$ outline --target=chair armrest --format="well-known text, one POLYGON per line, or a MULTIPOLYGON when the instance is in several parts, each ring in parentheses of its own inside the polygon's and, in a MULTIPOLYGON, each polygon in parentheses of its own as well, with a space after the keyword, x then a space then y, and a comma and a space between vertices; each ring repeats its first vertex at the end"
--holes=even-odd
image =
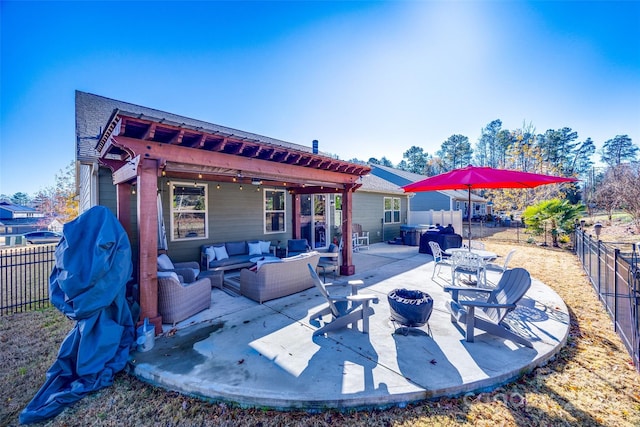
POLYGON ((320 257, 323 258, 337 258, 339 257, 339 253, 337 252, 319 252, 320 257))
POLYGON ((465 306, 471 307, 488 308, 501 308, 512 309, 516 308, 516 304, 502 304, 490 303, 479 301, 463 300, 465 301, 458 301, 458 304, 465 306))
POLYGON ((174 268, 177 269, 188 269, 186 268, 195 269, 199 269, 200 267, 199 263, 194 261, 189 261, 185 262, 180 262, 174 263, 174 268))
POLYGON ((355 295, 351 295, 347 297, 347 300, 354 302, 374 301, 372 302, 376 305, 379 301, 378 297, 374 295, 370 294, 357 294, 355 295))
POLYGON ((194 271, 190 268, 175 268, 177 269, 173 270, 178 276, 182 276, 182 278, 179 282, 187 283, 191 283, 195 281, 196 280, 196 276, 194 271))
POLYGON ((455 286, 446 286, 442 289, 447 292, 462 291, 477 292, 490 293, 494 290, 493 289, 481 288, 481 287, 459 286, 461 287, 455 286))
POLYGON ((459 292, 479 292, 487 294, 491 293, 491 289, 482 288, 478 287, 470 287, 464 286, 460 287, 454 286, 444 286, 444 291, 452 293, 452 298, 454 301, 458 301, 458 296, 459 292))

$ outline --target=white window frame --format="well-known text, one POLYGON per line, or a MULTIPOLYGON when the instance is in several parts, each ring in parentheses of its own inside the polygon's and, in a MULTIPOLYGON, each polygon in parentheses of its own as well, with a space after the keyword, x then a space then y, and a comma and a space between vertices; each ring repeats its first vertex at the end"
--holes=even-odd
POLYGON ((273 188, 263 188, 263 228, 264 234, 272 234, 287 233, 287 192, 285 189, 273 188), (267 192, 277 192, 282 193, 283 207, 282 209, 267 209, 267 192), (268 225, 267 215, 275 213, 282 213, 283 223, 283 230, 278 230, 272 231, 267 230, 267 223, 268 225))
POLYGON ((208 239, 208 185, 189 182, 173 182, 172 180, 170 187, 170 199, 169 203, 170 207, 170 241, 184 241, 208 239), (175 227, 174 217, 177 212, 184 213, 195 213, 200 214, 204 213, 204 236, 186 237, 176 238, 174 233, 175 227), (181 209, 179 210, 174 207, 174 196, 176 188, 185 187, 195 187, 193 186, 204 188, 204 210, 188 209, 181 209))
POLYGON ((398 197, 384 197, 383 202, 383 216, 384 224, 396 224, 401 222, 401 199, 398 197), (387 203, 390 199, 391 209, 386 208, 387 203), (390 217, 391 221, 387 221, 387 212, 391 213, 390 217), (397 212, 399 217, 395 220, 395 212, 397 212), (399 208, 395 209, 396 201, 399 208))

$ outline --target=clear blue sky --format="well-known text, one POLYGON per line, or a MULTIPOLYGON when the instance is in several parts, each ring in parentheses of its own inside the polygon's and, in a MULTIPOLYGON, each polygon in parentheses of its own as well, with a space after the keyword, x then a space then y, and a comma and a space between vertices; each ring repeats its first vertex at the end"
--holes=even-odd
POLYGON ((223 2, 61 2, 1 1, 0 194, 33 193, 54 183, 54 175, 75 158, 74 93, 75 89, 309 146, 318 138, 321 151, 339 155, 341 159, 386 157, 397 165, 406 149, 416 145, 433 155, 452 134, 463 134, 475 145, 482 128, 495 119, 502 119, 503 128, 515 129, 532 122, 538 133, 567 126, 578 132, 580 142, 590 136, 597 146, 619 134, 627 134, 640 146, 640 1, 556 2, 475 1, 223 2))

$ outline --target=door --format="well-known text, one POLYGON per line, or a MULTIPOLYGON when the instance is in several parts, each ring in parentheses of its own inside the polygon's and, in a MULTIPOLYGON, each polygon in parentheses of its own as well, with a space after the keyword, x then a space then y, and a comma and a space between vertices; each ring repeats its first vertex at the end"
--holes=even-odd
POLYGON ((311 195, 301 195, 301 214, 300 221, 302 238, 305 238, 313 249, 319 249, 328 247, 329 239, 328 223, 327 195, 323 194, 315 194, 311 195))

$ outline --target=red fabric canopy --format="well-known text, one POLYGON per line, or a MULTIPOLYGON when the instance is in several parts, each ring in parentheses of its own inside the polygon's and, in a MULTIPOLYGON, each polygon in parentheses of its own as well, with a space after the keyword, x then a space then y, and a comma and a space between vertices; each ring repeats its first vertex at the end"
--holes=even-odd
POLYGON ((573 182, 578 181, 574 178, 570 178, 524 172, 520 171, 490 168, 492 167, 480 167, 468 166, 468 167, 457 169, 410 184, 403 187, 405 192, 416 192, 442 190, 465 189, 463 190, 478 189, 517 188, 533 188, 541 185, 565 182, 573 182))
POLYGON ((418 192, 442 190, 468 190, 468 212, 467 210, 469 249, 471 249, 471 189, 524 188, 533 188, 541 185, 566 182, 575 182, 577 179, 502 169, 487 167, 475 167, 470 165, 464 168, 457 169, 416 182, 402 187, 405 192, 418 192))

